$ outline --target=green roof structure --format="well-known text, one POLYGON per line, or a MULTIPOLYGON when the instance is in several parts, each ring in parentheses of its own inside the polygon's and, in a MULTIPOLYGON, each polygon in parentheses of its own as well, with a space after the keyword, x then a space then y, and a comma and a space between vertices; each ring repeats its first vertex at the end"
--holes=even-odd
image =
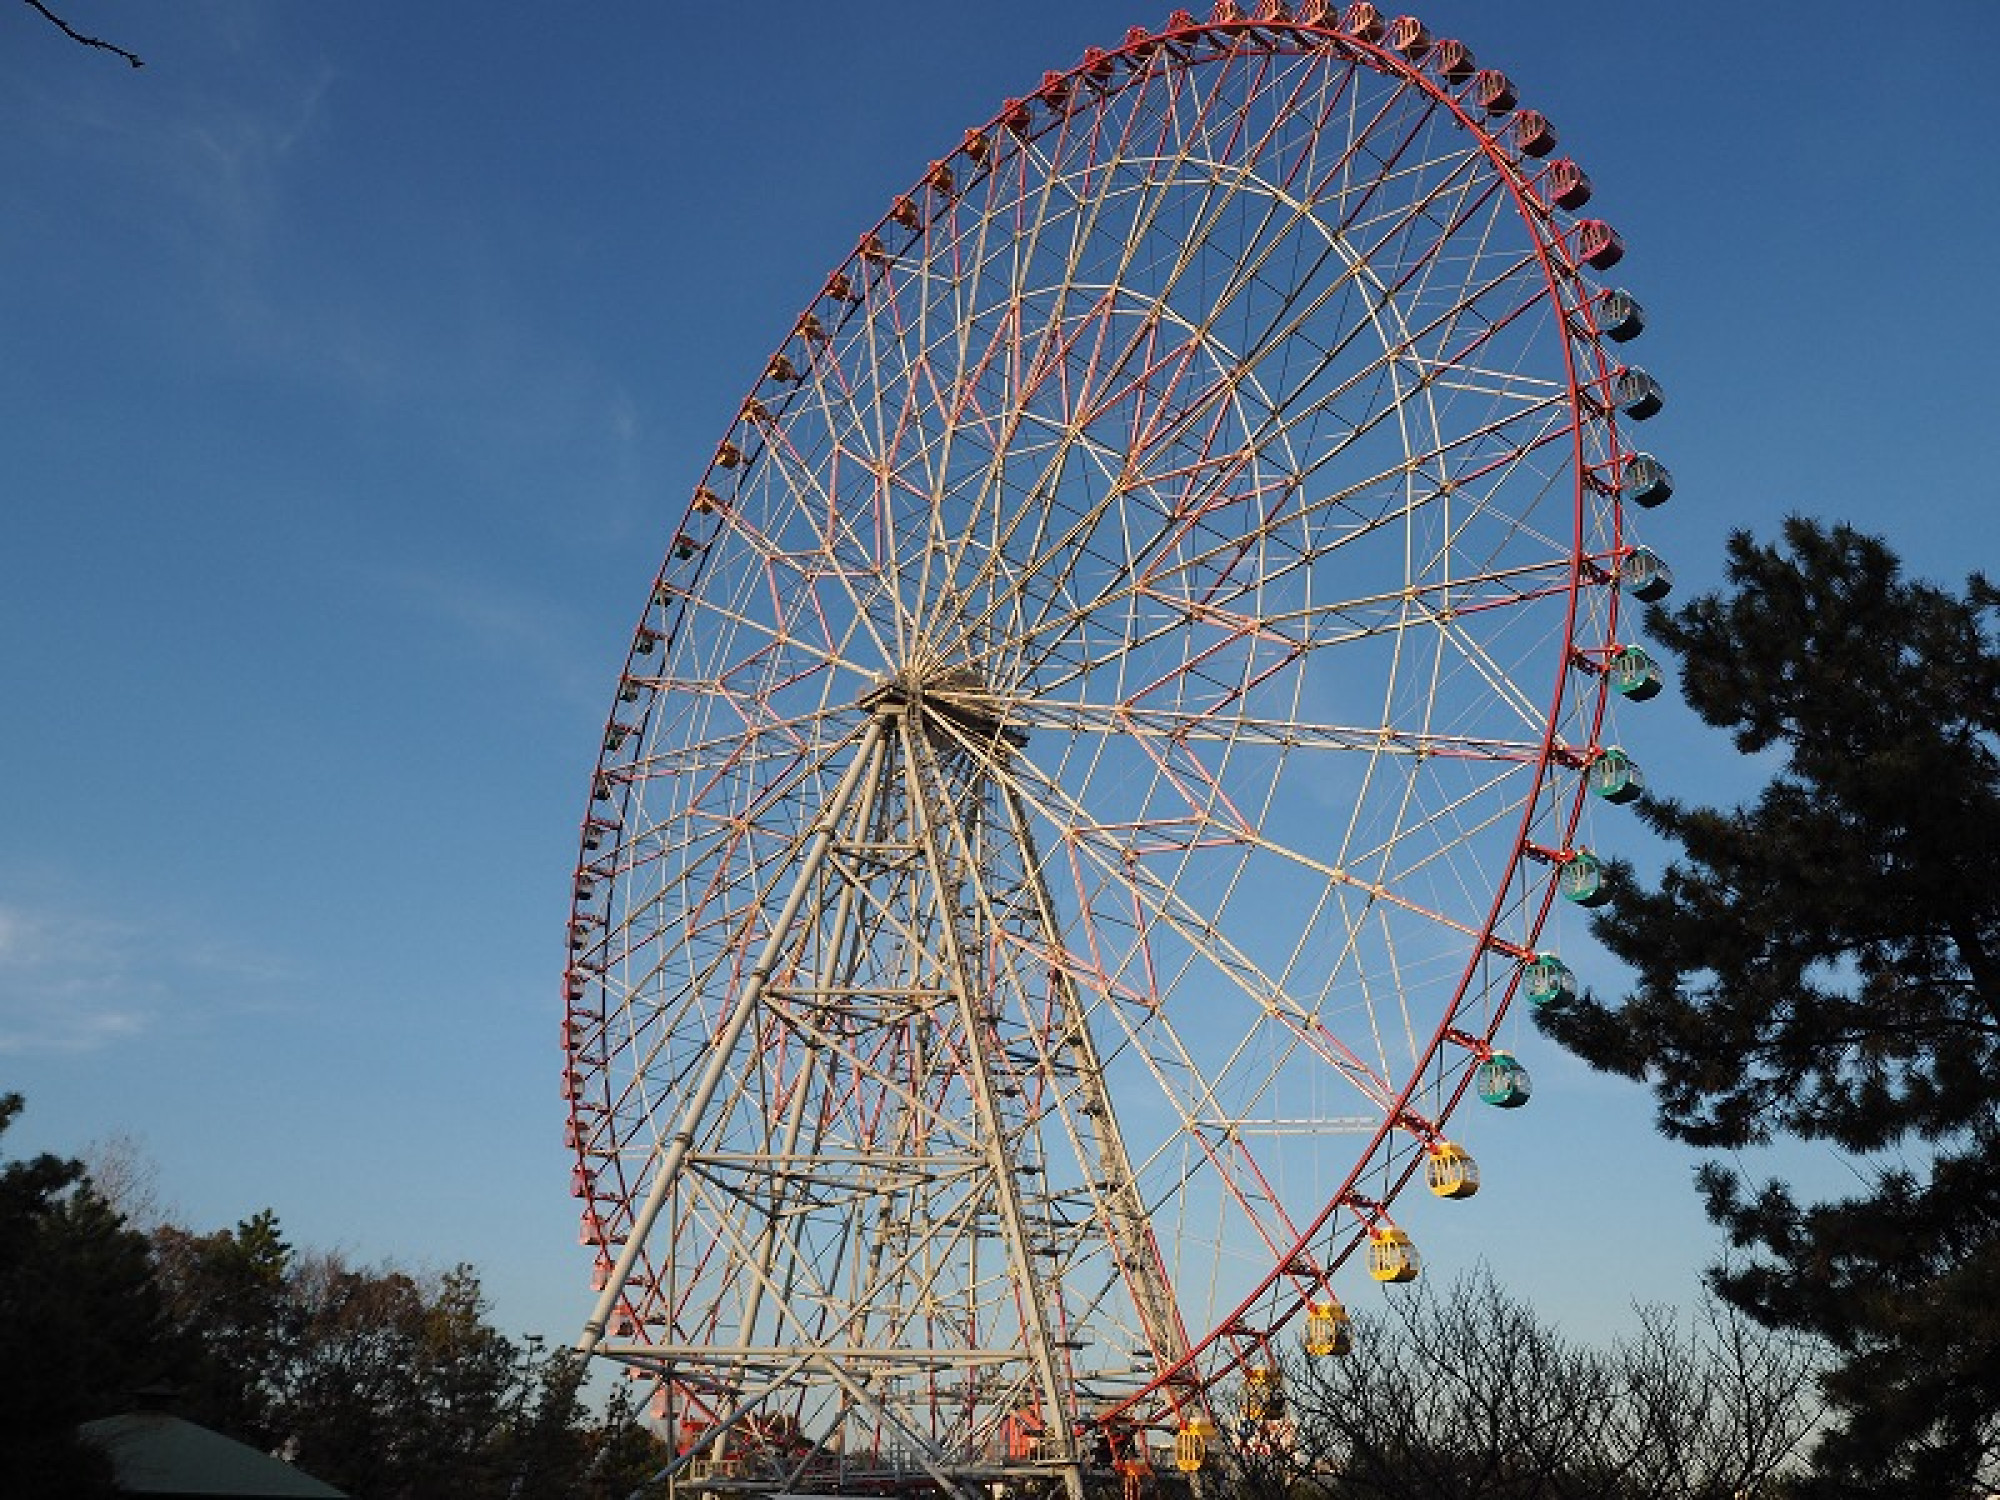
POLYGON ((164 1412, 144 1411, 86 1423, 78 1430, 84 1440, 104 1452, 113 1463, 117 1486, 128 1494, 191 1497, 206 1500, 347 1500, 344 1492, 250 1446, 164 1412))

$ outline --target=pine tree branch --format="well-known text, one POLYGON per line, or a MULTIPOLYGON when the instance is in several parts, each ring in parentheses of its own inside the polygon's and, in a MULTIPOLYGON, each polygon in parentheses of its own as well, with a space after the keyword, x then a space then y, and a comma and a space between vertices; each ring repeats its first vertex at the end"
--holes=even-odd
POLYGON ((133 69, 144 67, 142 59, 135 54, 110 42, 81 34, 39 0, 23 0, 27 4, 74 41, 84 46, 108 51, 126 60, 133 69))

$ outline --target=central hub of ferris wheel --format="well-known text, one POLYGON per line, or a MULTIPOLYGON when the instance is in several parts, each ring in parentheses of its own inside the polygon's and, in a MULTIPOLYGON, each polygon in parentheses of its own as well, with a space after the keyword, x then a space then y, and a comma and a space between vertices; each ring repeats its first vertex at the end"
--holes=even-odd
POLYGON ((1222 0, 1085 57, 971 131, 893 204, 794 320, 695 487, 621 674, 583 825, 565 971, 564 1097, 596 1299, 578 1346, 651 1383, 682 1488, 803 1494, 1126 1496, 1181 1484, 1234 1455, 1286 1453, 1280 1351, 1337 1356, 1348 1344, 1335 1278, 1353 1261, 1385 1283, 1417 1274, 1411 1236, 1389 1216, 1410 1181, 1462 1199, 1479 1179, 1441 1129, 1463 1098, 1522 1104, 1527 1074, 1501 1044, 1511 1002, 1560 999, 1576 981, 1542 942, 1551 911, 1604 898, 1582 837, 1588 790, 1619 804, 1643 784, 1608 734, 1613 710, 1659 691, 1658 667, 1620 634, 1621 598, 1658 599, 1671 578, 1629 522, 1671 494, 1670 476, 1623 433, 1660 407, 1658 383, 1615 353, 1644 323, 1631 297, 1591 282, 1621 251, 1549 123, 1465 46, 1360 0, 1222 0))
POLYGON ((861 707, 875 714, 934 716, 961 734, 968 743, 1023 748, 1028 744, 1027 732, 1007 725, 1008 700, 991 692, 978 670, 967 664, 934 664, 906 669, 877 679, 858 701, 861 707))

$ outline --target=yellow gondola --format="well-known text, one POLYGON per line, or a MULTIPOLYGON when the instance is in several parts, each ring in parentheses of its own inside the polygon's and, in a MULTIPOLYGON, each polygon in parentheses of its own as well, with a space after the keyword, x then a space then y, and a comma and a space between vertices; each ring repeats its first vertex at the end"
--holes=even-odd
POLYGON ((1475 1161, 1464 1149, 1449 1142, 1440 1141, 1430 1146, 1425 1169, 1426 1184, 1435 1195, 1450 1199, 1461 1199, 1475 1195, 1479 1186, 1479 1172, 1475 1161))
POLYGON ((1251 1422, 1271 1421, 1283 1418, 1285 1402, 1280 1371, 1274 1366, 1251 1366, 1245 1371, 1246 1387, 1244 1401, 1244 1417, 1251 1422))
POLYGON ((1176 1434, 1174 1456, 1176 1468, 1185 1473, 1196 1473, 1204 1466, 1207 1456, 1208 1440, 1214 1431, 1213 1425, 1204 1418, 1195 1418, 1184 1424, 1176 1434))
POLYGON ((1315 1357, 1340 1356, 1348 1354, 1352 1346, 1349 1315, 1336 1298, 1309 1304, 1303 1337, 1304 1346, 1308 1355, 1315 1357))
POLYGON ((1404 1283, 1414 1280, 1419 1273, 1420 1263, 1415 1247, 1406 1233, 1394 1226, 1370 1230, 1367 1259, 1370 1275, 1381 1283, 1404 1283))

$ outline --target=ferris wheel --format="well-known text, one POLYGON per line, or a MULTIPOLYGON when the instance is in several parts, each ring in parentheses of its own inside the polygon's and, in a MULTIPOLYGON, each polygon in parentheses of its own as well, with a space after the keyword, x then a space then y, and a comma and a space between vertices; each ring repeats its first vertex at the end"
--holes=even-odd
POLYGON ((596 1292, 581 1346, 655 1382, 685 1483, 801 1490, 1004 1482, 1083 1490, 1092 1473, 1201 1470, 1224 1396, 1267 1386, 1280 1339, 1331 1355, 1346 1343, 1340 1285, 1416 1275, 1414 1224, 1479 1184, 1470 1152, 1445 1129, 1461 1103, 1522 1104, 1528 1075, 1504 1044, 1509 1006, 1574 988, 1542 933, 1557 903, 1606 898, 1585 810, 1639 794, 1639 768, 1610 739, 1615 708, 1658 691, 1659 668, 1621 633, 1621 600, 1660 597, 1671 577, 1629 523, 1672 491, 1667 469, 1627 437, 1662 394, 1618 349, 1644 321, 1635 301, 1595 280, 1622 251, 1548 122, 1461 44, 1365 4, 1223 4, 1087 54, 965 136, 869 229, 792 322, 689 495, 623 670, 591 788, 569 928, 564 1089, 596 1292))

